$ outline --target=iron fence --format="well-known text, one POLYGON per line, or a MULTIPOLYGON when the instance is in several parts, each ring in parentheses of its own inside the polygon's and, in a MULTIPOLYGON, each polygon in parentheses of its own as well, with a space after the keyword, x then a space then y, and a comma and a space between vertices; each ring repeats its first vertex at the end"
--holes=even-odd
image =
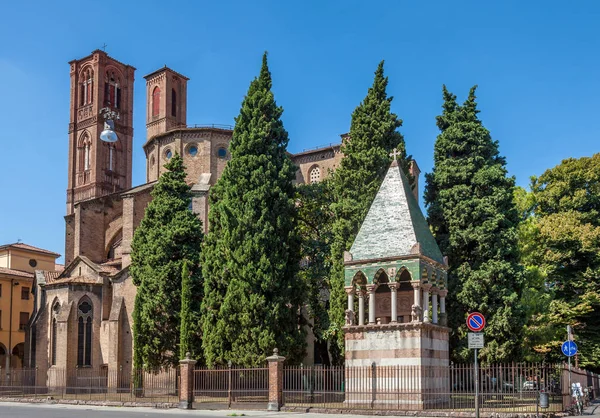
MULTIPOLYGON (((282 384, 284 405, 290 407, 371 410, 436 410, 472 412, 475 407, 475 379, 473 365, 456 364, 445 367, 416 365, 412 366, 314 367, 284 367, 282 384)), ((53 366, 47 370, 36 369, 0 369, 0 397, 47 398, 74 400, 163 403, 176 403, 179 399, 180 372, 176 367, 152 372, 145 370, 124 371, 105 368, 86 368, 66 369, 53 366)), ((563 364, 515 364, 481 365, 478 376, 479 386, 478 402, 483 412, 536 412, 539 407, 540 392, 548 394, 548 407, 539 412, 558 412, 572 407, 570 384, 578 383, 594 397, 600 396, 600 375, 576 368, 569 369, 563 364)), ((210 404, 220 407, 235 405, 246 408, 265 408, 269 400, 270 375, 267 367, 248 368, 232 367, 212 368, 199 367, 194 370, 192 383, 196 406, 205 407, 210 404)))
POLYGON ((257 406, 264 408, 268 401, 269 387, 269 373, 267 367, 245 368, 231 366, 229 367, 218 367, 214 368, 198 367, 194 370, 194 398, 196 403, 205 403, 226 404, 230 407, 232 404, 243 403, 245 407, 257 406))
POLYGON ((126 372, 121 369, 117 370, 110 370, 106 368, 83 368, 69 369, 53 367, 46 370, 31 368, 13 369, 9 371, 0 369, 0 397, 20 397, 35 398, 39 397, 56 399, 102 401, 168 403, 176 403, 179 399, 179 372, 177 368, 170 368, 157 371, 135 370, 131 372, 126 372))
MULTIPOLYGON (((448 367, 415 365, 411 366, 318 367, 288 367, 284 368, 283 395, 285 405, 320 408, 395 410, 438 410, 473 411, 475 407, 475 380, 473 364, 456 364, 448 367)), ((538 409, 540 390, 548 394, 548 408, 539 411, 555 412, 562 411, 570 406, 571 402, 567 377, 569 372, 564 365, 515 363, 482 366, 479 370, 479 404, 482 411, 507 412, 534 412, 538 409)), ((572 370, 571 377, 573 382, 581 381, 583 387, 596 388, 591 393, 598 393, 599 376, 576 368, 572 370)))

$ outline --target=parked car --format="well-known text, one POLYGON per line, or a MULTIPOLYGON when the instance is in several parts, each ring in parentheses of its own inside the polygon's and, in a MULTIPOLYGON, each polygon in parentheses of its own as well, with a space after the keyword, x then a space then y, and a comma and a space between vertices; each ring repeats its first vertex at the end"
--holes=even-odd
POLYGON ((534 381, 530 380, 523 382, 523 390, 536 390, 537 388, 537 383, 534 381))

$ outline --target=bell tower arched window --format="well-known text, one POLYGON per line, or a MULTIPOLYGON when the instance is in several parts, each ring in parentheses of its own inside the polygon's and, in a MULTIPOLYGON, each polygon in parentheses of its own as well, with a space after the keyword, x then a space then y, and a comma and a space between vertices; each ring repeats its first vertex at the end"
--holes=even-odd
POLYGON ((121 84, 119 79, 114 72, 107 72, 105 78, 104 106, 120 109, 121 99, 121 84))
POLYGON ((152 95, 152 116, 155 117, 159 115, 160 109, 160 94, 161 92, 159 87, 158 86, 154 88, 152 95))
POLYGON ((93 78, 94 74, 92 69, 89 68, 81 75, 82 81, 80 84, 80 105, 83 106, 92 103, 93 99, 93 78))
POLYGON ((108 162, 107 167, 110 172, 115 171, 116 162, 115 160, 116 154, 115 145, 113 144, 108 144, 108 162))
POLYGON ((89 135, 86 131, 80 138, 77 149, 78 157, 78 172, 86 171, 90 170, 91 166, 91 140, 89 135))
POLYGON ((177 111, 177 95, 175 89, 172 89, 171 98, 171 116, 176 117, 177 111))
POLYGON ((80 366, 91 366, 92 330, 93 307, 90 301, 85 299, 78 305, 78 332, 77 365, 80 366))

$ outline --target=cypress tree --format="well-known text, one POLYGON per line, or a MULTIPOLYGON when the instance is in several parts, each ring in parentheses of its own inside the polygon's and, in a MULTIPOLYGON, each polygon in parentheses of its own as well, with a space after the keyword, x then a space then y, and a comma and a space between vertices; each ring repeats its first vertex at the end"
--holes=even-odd
POLYGON ((252 81, 237 118, 229 150, 231 157, 222 175, 210 192, 210 227, 202 257, 205 282, 205 297, 202 304, 203 347, 208 365, 224 364, 228 361, 245 366, 260 365, 275 347, 292 362, 299 362, 305 351, 305 332, 299 325, 299 312, 304 300, 304 289, 297 275, 299 260, 299 240, 295 229, 296 225, 295 191, 292 183, 296 169, 286 151, 288 136, 281 120, 283 109, 276 104, 271 88, 272 82, 265 52, 259 77, 252 81))
POLYGON ((203 289, 197 286, 194 290, 194 279, 190 272, 189 265, 186 261, 183 266, 182 273, 181 300, 180 327, 180 358, 184 358, 189 351, 191 358, 202 361, 202 353, 200 323, 200 306, 203 289))
POLYGON ((426 176, 425 200, 428 207, 428 220, 441 250, 449 259, 449 281, 448 309, 449 327, 455 330, 452 335, 453 358, 464 361, 470 354, 466 347, 466 330, 465 320, 468 312, 479 311, 486 316, 486 347, 480 351, 482 359, 489 362, 513 360, 519 356, 518 350, 524 322, 524 312, 519 303, 523 282, 523 273, 519 262, 517 229, 519 222, 519 215, 513 200, 514 178, 507 176, 505 158, 499 155, 498 142, 492 140, 489 132, 479 119, 474 86, 470 91, 468 98, 461 107, 454 96, 443 86, 444 103, 442 115, 437 117, 437 125, 441 132, 435 143, 434 170, 426 176))
POLYGON ((331 324, 328 334, 332 340, 332 353, 335 362, 339 364, 343 361, 344 337, 341 329, 344 324, 344 313, 346 302, 344 287, 344 275, 343 252, 349 250, 375 196, 391 161, 389 154, 395 147, 401 154, 398 160, 408 175, 408 160, 403 136, 397 129, 403 124, 396 114, 391 112, 392 97, 388 97, 386 91, 388 80, 384 75, 384 61, 381 60, 375 73, 374 81, 365 98, 353 112, 349 137, 342 144, 343 158, 333 176, 332 183, 334 203, 332 209, 334 216, 331 256, 332 261, 330 309, 329 315, 331 324))
POLYGON ((184 265, 188 265, 191 292, 198 298, 202 298, 202 278, 199 264, 203 235, 201 221, 188 209, 191 201, 190 187, 185 182, 186 175, 183 159, 176 153, 165 166, 167 170, 159 179, 151 194, 153 199, 146 208, 145 215, 133 236, 130 272, 137 291, 133 315, 134 324, 134 367, 139 368, 145 365, 152 369, 168 365, 177 365, 179 360, 180 316, 182 288, 182 274, 184 265))

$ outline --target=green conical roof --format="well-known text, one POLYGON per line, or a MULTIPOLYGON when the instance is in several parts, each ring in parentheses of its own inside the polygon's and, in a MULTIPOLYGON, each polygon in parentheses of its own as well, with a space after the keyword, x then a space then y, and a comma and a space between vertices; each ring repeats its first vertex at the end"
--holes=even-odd
POLYGON ((420 254, 430 258, 440 263, 444 262, 443 257, 423 215, 407 179, 395 159, 391 165, 350 250, 352 261, 370 260, 374 259, 405 256, 419 253, 416 244, 420 244, 420 254))

